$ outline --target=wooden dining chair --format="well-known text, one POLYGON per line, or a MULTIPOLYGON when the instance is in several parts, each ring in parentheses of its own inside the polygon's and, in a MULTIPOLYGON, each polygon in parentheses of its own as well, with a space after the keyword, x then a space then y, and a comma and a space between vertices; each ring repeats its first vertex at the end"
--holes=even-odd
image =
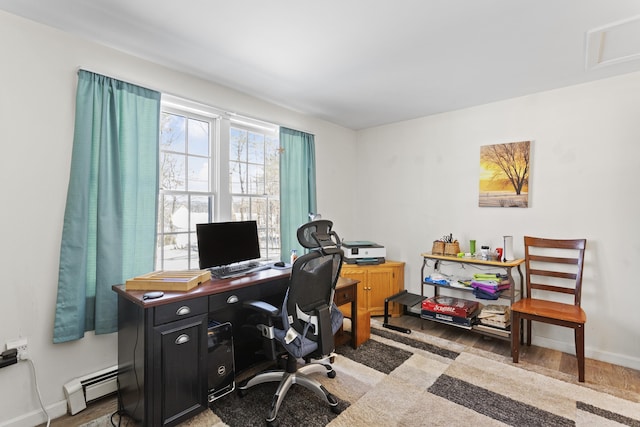
POLYGON ((584 326, 586 322, 586 314, 581 307, 581 292, 584 256, 586 245, 586 239, 563 240, 531 237, 524 236, 525 250, 526 284, 525 296, 511 305, 512 325, 512 357, 514 363, 518 363, 519 356, 521 319, 525 322, 527 346, 531 346, 531 322, 535 321, 572 328, 574 332, 579 382, 584 382, 585 372, 584 337, 584 326), (550 298, 554 293, 573 294, 573 302, 558 302, 561 298, 550 298))

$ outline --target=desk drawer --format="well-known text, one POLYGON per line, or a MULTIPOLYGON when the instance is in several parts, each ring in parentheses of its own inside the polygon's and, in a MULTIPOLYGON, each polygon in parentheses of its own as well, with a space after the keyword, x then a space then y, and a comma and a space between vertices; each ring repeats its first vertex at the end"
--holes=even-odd
POLYGON ((260 300, 261 296, 259 287, 248 287, 209 296, 209 312, 214 312, 218 310, 222 310, 229 307, 236 306, 242 308, 242 302, 249 299, 260 300))
POLYGON ((340 288, 335 290, 334 301, 337 306, 340 306, 347 303, 352 302, 355 298, 356 286, 347 286, 349 287, 340 288))
POLYGON ((156 307, 154 315, 154 324, 158 325, 197 315, 206 314, 208 309, 208 302, 206 297, 202 297, 168 304, 156 307))

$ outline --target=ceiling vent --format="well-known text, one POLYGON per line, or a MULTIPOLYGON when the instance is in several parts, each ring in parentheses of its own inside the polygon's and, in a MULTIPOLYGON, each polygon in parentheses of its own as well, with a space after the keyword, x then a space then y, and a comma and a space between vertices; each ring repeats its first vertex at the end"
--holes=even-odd
POLYGON ((586 57, 585 66, 587 70, 616 64, 624 62, 640 60, 640 16, 636 16, 631 18, 613 23, 597 28, 591 30, 586 33, 586 57))

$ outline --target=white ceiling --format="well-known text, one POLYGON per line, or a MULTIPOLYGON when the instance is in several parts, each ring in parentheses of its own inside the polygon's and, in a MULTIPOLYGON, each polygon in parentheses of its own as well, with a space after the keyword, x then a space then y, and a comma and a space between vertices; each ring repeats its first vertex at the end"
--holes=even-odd
POLYGON ((152 61, 207 79, 274 103, 356 130, 448 111, 640 70, 640 34, 633 25, 640 16, 640 0, 320 0, 243 0, 225 1, 203 0, 0 0, 0 9, 40 22, 152 61), (620 32, 607 31, 605 37, 587 32, 620 22, 620 32), (595 59, 586 59, 587 50, 595 54, 595 59), (598 41, 616 42, 613 47, 598 41))

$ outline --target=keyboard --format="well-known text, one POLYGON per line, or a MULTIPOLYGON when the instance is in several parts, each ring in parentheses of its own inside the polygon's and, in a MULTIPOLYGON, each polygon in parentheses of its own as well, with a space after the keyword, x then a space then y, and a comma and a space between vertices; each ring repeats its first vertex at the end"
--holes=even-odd
POLYGON ((265 265, 258 262, 248 262, 250 263, 227 266, 215 267, 209 268, 209 271, 211 271, 212 278, 217 279, 224 279, 243 276, 244 275, 268 269, 271 267, 269 265, 265 265))

